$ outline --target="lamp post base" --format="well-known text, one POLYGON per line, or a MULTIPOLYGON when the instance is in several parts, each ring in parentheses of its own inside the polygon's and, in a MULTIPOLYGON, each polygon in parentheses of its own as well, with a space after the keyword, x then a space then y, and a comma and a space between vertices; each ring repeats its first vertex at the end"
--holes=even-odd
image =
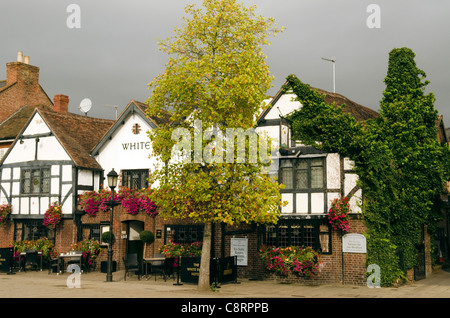
POLYGON ((108 251, 107 272, 106 281, 108 282, 112 282, 112 267, 113 263, 112 260, 112 256, 113 252, 112 249, 109 249, 108 251))

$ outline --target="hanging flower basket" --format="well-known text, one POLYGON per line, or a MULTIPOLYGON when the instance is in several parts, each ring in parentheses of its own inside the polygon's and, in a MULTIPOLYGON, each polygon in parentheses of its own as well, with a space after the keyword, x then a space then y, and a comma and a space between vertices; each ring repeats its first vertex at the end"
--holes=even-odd
POLYGON ((328 220, 331 227, 335 230, 339 230, 343 232, 349 232, 349 220, 350 206, 347 197, 342 198, 344 199, 335 199, 332 201, 332 205, 329 211, 328 216, 328 220))
MULTIPOLYGON (((133 215, 143 212, 152 217, 154 217, 158 215, 157 207, 150 197, 152 193, 152 189, 136 189, 122 188, 119 192, 115 193, 114 200, 119 201, 121 205, 125 208, 126 212, 133 215)), ((98 211, 107 211, 108 208, 106 204, 110 199, 111 194, 110 190, 103 189, 96 192, 97 191, 85 192, 79 196, 79 202, 81 209, 91 216, 95 216, 98 211)))
POLYGON ((2 204, 4 205, 0 205, 0 224, 1 226, 5 225, 8 219, 9 215, 10 214, 12 209, 11 205, 7 204, 2 204))
POLYGON ((49 229, 53 229, 61 222, 62 218, 62 210, 61 205, 56 204, 58 203, 53 203, 48 209, 45 213, 44 216, 43 225, 49 229))

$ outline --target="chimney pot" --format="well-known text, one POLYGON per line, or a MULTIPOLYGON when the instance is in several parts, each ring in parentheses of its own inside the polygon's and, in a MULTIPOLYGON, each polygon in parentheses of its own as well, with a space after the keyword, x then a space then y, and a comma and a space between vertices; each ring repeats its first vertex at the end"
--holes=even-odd
POLYGON ((24 58, 24 62, 25 64, 29 64, 30 58, 29 56, 25 56, 24 58))
POLYGON ((17 62, 23 62, 23 52, 21 51, 19 51, 17 55, 17 62))
POLYGON ((61 94, 58 94, 54 96, 54 111, 62 113, 68 113, 69 96, 61 94))

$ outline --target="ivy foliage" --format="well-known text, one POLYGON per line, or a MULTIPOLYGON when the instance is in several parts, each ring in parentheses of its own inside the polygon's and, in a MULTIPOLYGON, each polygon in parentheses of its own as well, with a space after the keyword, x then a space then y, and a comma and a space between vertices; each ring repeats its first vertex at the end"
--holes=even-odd
POLYGON ((429 82, 425 80, 426 74, 416 66, 414 52, 408 48, 401 48, 390 51, 387 75, 384 81, 386 86, 380 105, 380 116, 360 123, 349 114, 343 112, 343 106, 330 105, 325 102, 324 96, 303 83, 295 75, 288 76, 284 91, 294 92, 302 106, 288 117, 292 122, 294 138, 324 150, 338 153, 354 161, 364 195, 363 218, 368 228, 368 245, 373 247, 369 252, 369 261, 376 260, 384 271, 382 284, 388 285, 394 282, 400 272, 408 270, 416 264, 417 256, 417 247, 422 243, 422 228, 425 223, 429 231, 433 232, 440 217, 438 206, 439 198, 445 181, 449 179, 449 145, 440 145, 437 139, 437 112, 434 107, 434 93, 425 94, 425 88, 429 82), (398 262, 392 263, 392 253, 386 253, 385 245, 401 249, 403 256, 403 266, 398 262))

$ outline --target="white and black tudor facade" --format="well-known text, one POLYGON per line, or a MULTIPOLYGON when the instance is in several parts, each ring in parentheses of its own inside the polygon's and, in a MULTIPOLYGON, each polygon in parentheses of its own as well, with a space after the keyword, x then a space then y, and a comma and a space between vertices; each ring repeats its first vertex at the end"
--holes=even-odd
MULTIPOLYGON (((279 151, 270 172, 286 187, 281 190, 282 201, 288 202, 286 206, 281 207, 281 217, 277 225, 266 228, 265 243, 285 247, 292 245, 299 246, 310 246, 326 254, 332 253, 332 247, 331 232, 326 219, 330 205, 333 199, 345 197, 349 198, 352 213, 359 214, 362 201, 362 191, 357 184, 358 177, 353 170, 353 163, 347 158, 343 158, 339 153, 328 153, 307 145, 291 138, 292 134, 289 121, 285 117, 295 110, 301 107, 294 94, 280 90, 269 103, 258 119, 257 124, 257 131, 265 131, 271 137, 279 141, 279 151)), ((341 95, 318 90, 326 95, 327 102, 335 101, 339 105, 346 104, 346 110, 360 120, 376 117, 377 113, 363 106, 356 104, 341 95)))
MULTIPOLYGON (((13 240, 30 240, 46 237, 53 239, 60 252, 67 252, 72 244, 87 238, 98 239, 102 231, 112 229, 117 240, 114 246, 114 253, 121 269, 122 255, 141 248, 138 243, 140 230, 149 230, 155 233, 155 242, 147 252, 147 257, 170 240, 177 243, 183 243, 201 240, 202 225, 190 224, 189 220, 166 220, 141 214, 131 215, 120 208, 114 209, 114 223, 110 224, 108 214, 100 213, 94 217, 85 214, 78 206, 78 195, 86 191, 100 190, 107 174, 113 167, 119 175, 119 186, 129 188, 155 187, 146 183, 156 161, 151 155, 152 147, 146 132, 159 126, 157 121, 145 115, 145 104, 132 100, 115 121, 70 114, 67 110, 68 98, 60 95, 55 101, 55 110, 36 108, 0 163, 0 203, 8 203, 12 205, 11 225, 8 230, 0 228, 2 235, 1 244, 8 244, 13 240), (43 215, 52 202, 61 203, 64 222, 56 231, 46 229, 42 224, 43 215)), ((281 217, 276 225, 265 226, 247 225, 236 228, 220 224, 214 226, 212 257, 226 257, 230 255, 231 238, 248 238, 248 264, 239 268, 240 275, 249 278, 261 278, 260 272, 264 272, 257 251, 262 245, 289 246, 309 246, 322 253, 323 269, 317 279, 329 282, 340 282, 344 277, 360 285, 365 279, 365 254, 343 255, 341 234, 331 230, 327 222, 327 215, 333 198, 349 197, 352 211, 351 233, 364 233, 365 229, 360 219, 363 192, 357 185, 358 177, 353 170, 353 163, 339 154, 321 151, 291 138, 290 123, 285 117, 301 106, 294 94, 280 90, 270 101, 257 120, 256 132, 265 132, 279 143, 279 150, 275 156, 270 171, 286 187, 281 190, 282 200, 287 202, 286 206, 280 207, 281 217), (343 264, 348 261, 353 267, 344 270, 343 264)), ((361 121, 379 116, 376 112, 353 102, 341 95, 318 90, 325 95, 326 103, 345 104, 344 110, 361 121)))
POLYGON ((78 197, 83 192, 97 188, 103 177, 103 168, 89 154, 88 150, 94 146, 99 134, 101 135, 112 125, 113 121, 72 114, 67 112, 68 100, 67 96, 57 95, 55 99, 55 109, 59 109, 60 103, 64 104, 61 111, 36 108, 1 161, 0 166, 0 202, 11 204, 12 208, 11 218, 14 224, 14 233, 11 240, 33 240, 43 237, 54 238, 54 230, 47 230, 42 223, 43 215, 50 205, 54 203, 61 205, 63 218, 70 220, 74 219, 78 197))

